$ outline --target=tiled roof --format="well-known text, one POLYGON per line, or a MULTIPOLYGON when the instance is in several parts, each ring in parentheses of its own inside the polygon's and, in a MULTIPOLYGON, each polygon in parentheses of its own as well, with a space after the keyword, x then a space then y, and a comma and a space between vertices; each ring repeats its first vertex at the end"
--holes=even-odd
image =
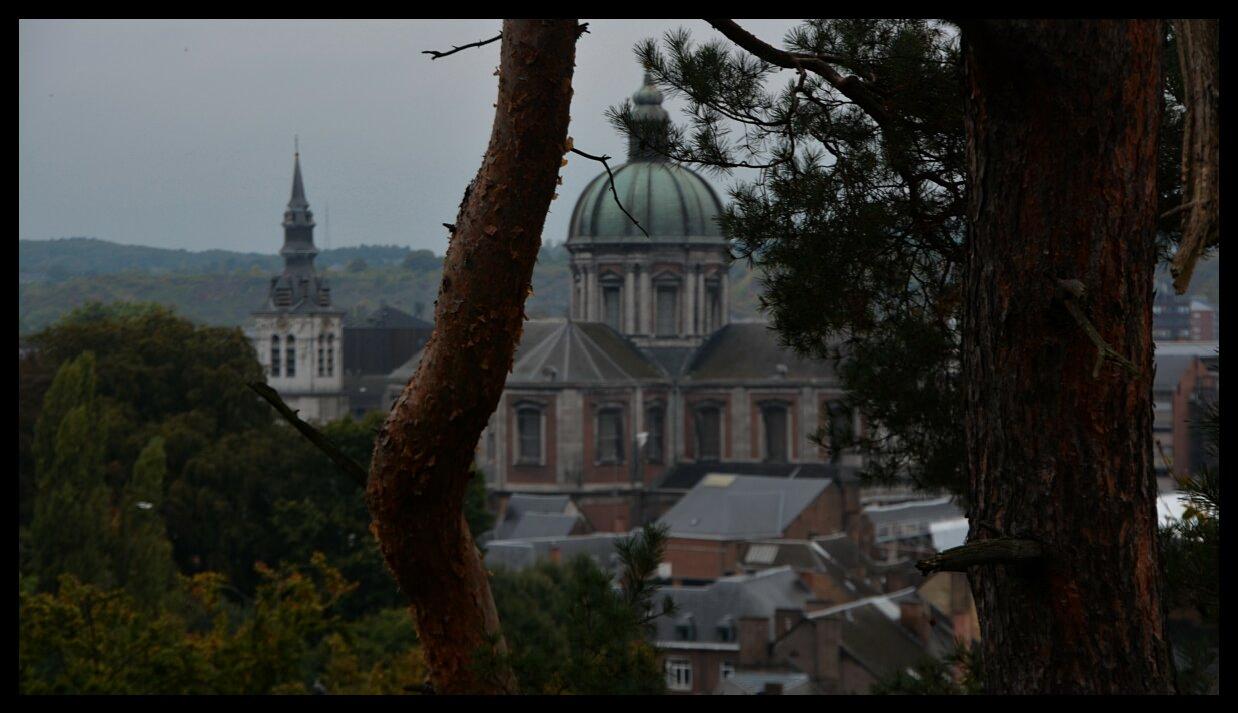
POLYGON ((712 474, 703 479, 660 518, 659 522, 669 527, 671 536, 740 539, 780 536, 793 520, 824 492, 832 481, 825 479, 788 479, 712 474))
POLYGON ((745 380, 777 381, 782 380, 800 381, 804 380, 835 381, 833 366, 826 360, 808 359, 798 356, 790 349, 779 345, 777 333, 766 322, 733 322, 714 332, 695 354, 685 370, 685 382, 745 380))
POLYGON ((777 609, 790 609, 803 610, 814 596, 791 567, 782 567, 765 570, 755 574, 724 577, 706 586, 659 587, 654 601, 660 601, 668 595, 676 605, 675 615, 658 617, 654 623, 656 628, 655 641, 682 642, 684 647, 691 646, 692 642, 710 644, 735 643, 730 639, 725 641, 719 637, 718 629, 721 624, 737 622, 739 618, 749 616, 769 618, 771 637, 773 633, 773 619, 777 609), (676 629, 676 621, 690 615, 696 626, 696 637, 691 641, 683 641, 676 629))
POLYGON ((517 350, 508 383, 559 383, 620 384, 651 380, 662 380, 666 378, 661 369, 642 354, 631 342, 607 325, 559 319, 527 321, 517 350))
POLYGON ((741 462, 704 462, 688 463, 680 462, 673 465, 666 473, 657 487, 668 490, 690 490, 707 475, 711 473, 721 473, 782 479, 806 480, 821 479, 832 479, 844 482, 857 481, 856 468, 823 463, 763 463, 741 462))

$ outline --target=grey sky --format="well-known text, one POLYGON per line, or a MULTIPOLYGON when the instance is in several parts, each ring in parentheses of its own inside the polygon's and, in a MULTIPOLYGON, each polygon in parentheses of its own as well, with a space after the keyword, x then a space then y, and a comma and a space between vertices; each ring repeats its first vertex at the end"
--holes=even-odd
MULTIPOLYGON (((299 134, 307 193, 318 222, 317 243, 324 246, 328 203, 331 245, 395 244, 444 252, 447 240, 441 223, 453 221, 464 186, 477 170, 488 139, 497 84, 498 43, 433 61, 419 52, 492 37, 501 25, 495 20, 346 21, 22 21, 19 25, 19 238, 28 239, 88 236, 124 243, 196 250, 214 248, 274 253, 282 240, 279 225, 290 185, 293 133, 299 134)), ((636 90, 641 74, 631 49, 637 41, 683 25, 701 42, 719 36, 700 20, 593 20, 578 46, 570 133, 579 149, 625 159, 626 144, 605 121, 602 112, 636 90)), ((571 156, 558 201, 552 203, 544 236, 562 242, 573 202, 600 165, 571 156)), ((768 41, 778 42, 795 20, 749 20, 743 24, 768 41)), ((721 190, 729 179, 711 179, 721 190)))

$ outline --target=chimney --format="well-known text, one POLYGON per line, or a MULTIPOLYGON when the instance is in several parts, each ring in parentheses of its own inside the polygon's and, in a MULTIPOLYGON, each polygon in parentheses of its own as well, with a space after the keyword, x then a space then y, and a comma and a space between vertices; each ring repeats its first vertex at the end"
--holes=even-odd
POLYGON ((765 617, 753 617, 749 616, 738 618, 739 667, 755 666, 763 664, 768 657, 769 627, 769 619, 765 617))
POLYGON ((777 608, 775 612, 775 624, 774 639, 777 640, 785 636, 803 617, 803 611, 796 609, 777 608))
POLYGON ((930 641, 930 623, 926 605, 922 602, 904 600, 899 602, 900 616, 900 623, 914 634, 924 645, 930 641))
POLYGON ((814 630, 815 677, 827 685, 827 690, 835 690, 828 686, 831 682, 836 686, 840 682, 841 674, 841 665, 840 658, 842 621, 837 615, 817 618, 812 620, 814 630))
POLYGON ((560 564, 561 560, 561 553, 560 548, 556 546, 552 546, 549 551, 549 560, 555 564, 560 564))

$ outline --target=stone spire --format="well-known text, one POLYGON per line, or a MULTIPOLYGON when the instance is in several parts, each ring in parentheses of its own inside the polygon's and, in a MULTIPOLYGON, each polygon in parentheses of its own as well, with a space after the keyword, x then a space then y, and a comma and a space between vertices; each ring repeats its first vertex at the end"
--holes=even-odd
POLYGON ((315 223, 306 198, 299 159, 299 147, 294 153, 294 164, 291 194, 282 224, 284 231, 284 242, 280 252, 285 261, 284 272, 273 280, 268 298, 272 306, 278 308, 295 308, 301 306, 330 307, 330 293, 324 281, 317 276, 313 262, 318 252, 313 241, 313 230, 315 223))
POLYGON ((656 86, 650 74, 646 71, 643 81, 643 85, 632 97, 633 106, 631 114, 634 121, 634 134, 629 136, 629 162, 666 160, 664 155, 669 142, 669 114, 662 106, 663 96, 656 86))

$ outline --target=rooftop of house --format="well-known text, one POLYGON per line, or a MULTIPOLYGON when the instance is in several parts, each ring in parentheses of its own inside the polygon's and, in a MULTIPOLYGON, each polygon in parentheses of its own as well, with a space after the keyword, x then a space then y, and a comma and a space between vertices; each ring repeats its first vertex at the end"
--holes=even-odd
POLYGON ((658 521, 667 526, 672 537, 736 540, 780 536, 793 521, 834 482, 829 479, 786 479, 713 473, 704 477, 667 512, 658 521))
POLYGON ((737 650, 735 639, 740 617, 765 617, 770 619, 770 635, 773 636, 773 619, 778 609, 804 610, 814 595, 790 566, 784 566, 750 574, 725 577, 703 586, 660 587, 655 598, 658 602, 665 596, 670 597, 677 608, 671 616, 659 616, 654 623, 656 628, 655 639, 661 647, 664 642, 676 648, 708 648, 719 645, 737 650))
POLYGON ((604 570, 613 571, 619 566, 615 545, 618 540, 627 537, 627 533, 595 533, 587 535, 491 540, 485 544, 485 564, 487 568, 517 571, 533 566, 539 562, 550 560, 553 552, 557 551, 560 561, 565 562, 582 555, 588 557, 604 570))
POLYGON ((798 571, 809 571, 827 574, 857 598, 871 596, 879 593, 879 589, 870 581, 860 576, 853 576, 849 571, 849 566, 834 559, 832 555, 816 541, 800 540, 761 540, 747 544, 741 556, 741 563, 746 569, 757 570, 773 567, 789 566, 798 571))

